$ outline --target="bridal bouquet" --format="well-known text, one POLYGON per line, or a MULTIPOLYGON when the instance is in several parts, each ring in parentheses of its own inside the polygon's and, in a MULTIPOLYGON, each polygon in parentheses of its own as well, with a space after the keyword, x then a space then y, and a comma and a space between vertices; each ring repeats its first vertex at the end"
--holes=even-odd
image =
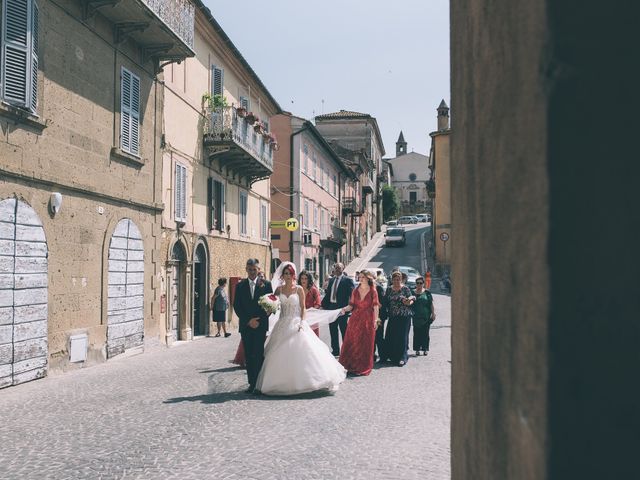
POLYGON ((273 294, 265 294, 259 298, 258 302, 259 306, 269 314, 275 313, 278 309, 280 305, 280 302, 277 296, 273 294))

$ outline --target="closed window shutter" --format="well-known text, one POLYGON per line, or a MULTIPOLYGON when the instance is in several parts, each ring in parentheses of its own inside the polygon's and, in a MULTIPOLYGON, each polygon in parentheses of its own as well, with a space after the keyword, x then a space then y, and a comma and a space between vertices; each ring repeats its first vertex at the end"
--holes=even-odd
POLYGON ((208 177, 207 182, 207 213, 208 211, 207 220, 208 230, 213 230, 215 226, 215 209, 214 186, 214 181, 212 177, 208 177))
POLYGON ((4 100, 11 104, 24 107, 30 107, 29 94, 30 75, 29 54, 29 4, 30 0, 3 0, 2 5, 2 73, 2 96, 4 100))
POLYGON ((243 96, 240 96, 240 105, 247 110, 251 109, 250 108, 250 102, 248 98, 243 96))
POLYGON ((32 54, 31 63, 32 70, 31 71, 31 90, 30 107, 32 112, 36 113, 38 90, 38 61, 39 39, 39 10, 37 4, 33 1, 32 7, 31 50, 32 54))
POLYGON ((139 155, 139 122, 140 114, 139 110, 140 102, 140 78, 135 75, 123 67, 121 82, 121 150, 135 155, 139 155))
POLYGON ((223 95, 224 71, 216 66, 211 66, 212 74, 212 82, 211 91, 212 95, 223 95))
POLYGON ((139 155, 139 136, 140 114, 140 78, 132 74, 131 101, 131 105, 130 109, 131 117, 131 145, 130 154, 139 155))
POLYGON ((221 182, 218 182, 220 194, 219 222, 219 231, 223 231, 225 227, 225 223, 226 201, 225 184, 221 182))
POLYGON ((129 152, 131 148, 131 137, 130 133, 131 129, 131 114, 130 110, 131 96, 131 73, 123 67, 121 77, 121 149, 126 152, 129 152))
POLYGON ((183 165, 176 164, 176 176, 175 180, 176 184, 175 195, 175 219, 178 221, 186 221, 186 169, 183 165))

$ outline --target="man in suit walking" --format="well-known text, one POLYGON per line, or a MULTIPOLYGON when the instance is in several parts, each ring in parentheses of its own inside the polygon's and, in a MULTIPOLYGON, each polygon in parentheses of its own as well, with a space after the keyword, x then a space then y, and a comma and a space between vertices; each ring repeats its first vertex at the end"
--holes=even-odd
POLYGON ((258 305, 258 301, 261 296, 272 293, 272 287, 270 282, 258 276, 259 272, 259 263, 257 259, 249 259, 246 263, 246 270, 248 278, 244 279, 237 284, 234 299, 234 309, 239 318, 239 329, 244 346, 249 387, 246 393, 254 393, 257 378, 264 360, 264 345, 269 325, 268 314, 258 305))
MULTIPOLYGON (((334 275, 329 282, 328 287, 321 303, 323 309, 330 310, 334 310, 342 308, 348 305, 351 297, 352 292, 355 286, 353 281, 347 276, 343 274, 344 266, 341 262, 334 265, 334 275)), ((334 356, 338 356, 340 352, 340 346, 338 329, 339 329, 343 340, 346 332, 348 318, 350 314, 346 314, 337 318, 337 320, 329 324, 330 330, 332 352, 334 356)))

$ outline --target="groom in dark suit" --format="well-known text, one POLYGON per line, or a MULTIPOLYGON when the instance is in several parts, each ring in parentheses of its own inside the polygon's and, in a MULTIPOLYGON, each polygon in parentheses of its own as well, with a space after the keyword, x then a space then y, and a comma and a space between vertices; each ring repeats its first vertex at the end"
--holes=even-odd
MULTIPOLYGON (((342 308, 348 305, 351 297, 352 292, 355 286, 351 278, 343 274, 344 266, 342 263, 335 263, 333 271, 334 275, 329 282, 324 296, 321 303, 323 309, 328 310, 334 310, 342 308)), ((333 355, 338 356, 340 352, 339 334, 338 329, 342 335, 343 341, 346 331, 348 318, 350 314, 346 314, 337 318, 337 320, 329 324, 331 339, 331 346, 333 355)))
POLYGON ((234 299, 234 309, 239 318, 239 329, 244 346, 249 387, 246 393, 254 393, 257 379, 264 360, 264 345, 269 325, 268 314, 258 305, 258 301, 261 296, 272 293, 271 283, 259 275, 259 263, 257 259, 249 259, 246 263, 246 270, 248 278, 244 279, 237 284, 234 299))

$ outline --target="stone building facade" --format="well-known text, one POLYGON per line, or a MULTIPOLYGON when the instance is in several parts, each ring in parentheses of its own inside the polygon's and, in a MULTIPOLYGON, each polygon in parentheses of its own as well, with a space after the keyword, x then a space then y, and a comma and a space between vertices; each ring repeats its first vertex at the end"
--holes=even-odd
POLYGON ((426 183, 429 178, 429 157, 420 153, 407 151, 408 145, 401 131, 398 140, 396 143, 396 157, 385 160, 390 167, 392 173, 390 185, 395 189, 399 203, 400 210, 398 215, 410 215, 412 214, 430 212, 430 204, 427 192, 426 183))
POLYGON ((295 232, 288 232, 285 228, 272 229, 271 236, 274 248, 278 250, 280 260, 290 260, 306 270, 317 274, 321 286, 329 276, 331 267, 337 261, 346 262, 347 240, 352 232, 346 214, 343 214, 342 199, 352 198, 356 189, 357 177, 326 141, 312 123, 287 113, 283 113, 272 118, 273 129, 283 145, 275 154, 275 170, 272 179, 272 220, 281 221, 292 217, 300 220, 300 228, 295 232))
POLYGON ((178 59, 191 55, 193 6, 188 2, 173 2, 171 7, 184 15, 162 18, 159 3, 125 0, 107 8, 92 8, 78 0, 1 0, 3 24, 12 26, 2 35, 0 133, 0 387, 42 377, 51 369, 68 369, 105 360, 128 350, 160 341, 158 294, 161 198, 160 193, 160 131, 163 96, 155 77, 164 58, 178 59), (127 28, 122 19, 137 23, 138 28, 127 28))
POLYGON ((382 221, 381 183, 382 163, 382 158, 385 154, 384 147, 378 124, 375 118, 368 114, 343 110, 336 112, 325 114, 315 117, 317 128, 330 144, 335 144, 344 149, 351 152, 360 158, 357 162, 361 171, 358 175, 360 184, 362 201, 357 207, 361 213, 358 220, 362 228, 357 238, 357 255, 360 249, 365 247, 372 236, 380 229, 382 221))
POLYGON ((162 197, 163 201, 160 280, 163 336, 167 344, 208 334, 210 330, 210 299, 219 278, 229 278, 228 291, 232 300, 235 282, 245 275, 246 258, 257 258, 268 276, 271 259, 269 223, 270 219, 270 176, 273 171, 273 155, 277 146, 270 127, 270 118, 281 110, 278 104, 202 2, 196 0, 195 33, 195 58, 165 68, 162 161, 162 197))
POLYGON ((429 134, 432 138, 429 159, 429 167, 435 187, 435 197, 433 201, 432 224, 432 235, 431 242, 435 249, 436 274, 450 271, 450 266, 452 255, 452 242, 450 241, 452 233, 451 201, 451 164, 450 143, 449 108, 443 99, 437 110, 438 120, 437 119, 438 130, 429 134))

